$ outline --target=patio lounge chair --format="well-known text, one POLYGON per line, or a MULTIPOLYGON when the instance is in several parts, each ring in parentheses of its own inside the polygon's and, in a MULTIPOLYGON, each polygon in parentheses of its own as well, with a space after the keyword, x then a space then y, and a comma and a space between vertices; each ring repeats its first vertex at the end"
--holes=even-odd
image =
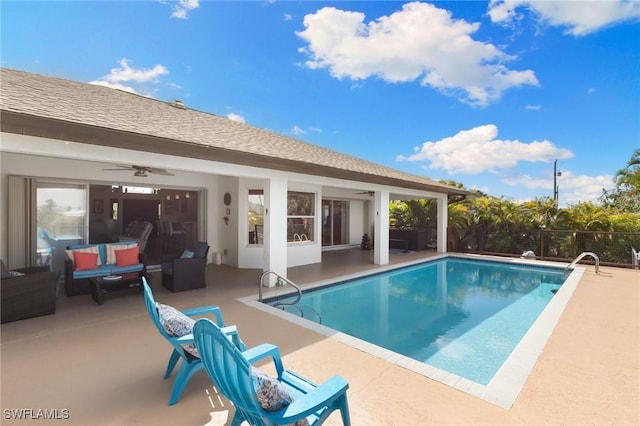
POLYGON ((181 364, 177 373, 169 401, 169 405, 176 404, 183 390, 190 379, 196 372, 202 370, 203 366, 196 350, 192 334, 192 326, 195 321, 192 316, 214 315, 224 334, 230 337, 235 344, 244 351, 246 347, 237 334, 235 325, 225 327, 220 309, 216 306, 205 306, 182 311, 178 311, 170 307, 155 302, 151 289, 145 277, 143 277, 144 297, 148 314, 161 335, 170 343, 173 348, 164 377, 166 379, 170 377, 178 361, 181 360, 181 364), (162 313, 165 318, 160 318, 162 313), (167 313, 171 314, 170 319, 167 313))
POLYGON ((277 345, 266 344, 241 352, 216 324, 207 319, 200 319, 194 324, 193 335, 205 369, 215 384, 217 389, 235 406, 235 414, 230 425, 239 425, 246 420, 250 425, 311 424, 318 425, 324 422, 334 410, 340 410, 343 424, 351 425, 346 392, 349 386, 341 376, 334 376, 319 386, 289 370, 284 369, 277 345), (250 364, 268 357, 272 357, 277 374, 277 379, 266 375, 250 364))
POLYGON ((128 224, 123 234, 124 235, 119 236, 119 241, 135 241, 138 245, 141 254, 143 253, 146 247, 148 239, 151 233, 153 228, 153 224, 147 221, 143 221, 136 219, 128 224))

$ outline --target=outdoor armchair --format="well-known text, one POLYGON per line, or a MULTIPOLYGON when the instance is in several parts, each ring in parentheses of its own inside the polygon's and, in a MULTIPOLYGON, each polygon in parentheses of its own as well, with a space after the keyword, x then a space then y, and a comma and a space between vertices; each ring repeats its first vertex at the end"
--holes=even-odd
POLYGON ((292 371, 284 369, 278 348, 270 344, 263 344, 243 352, 229 338, 219 326, 207 319, 199 319, 194 325, 193 334, 203 365, 219 392, 227 398, 235 407, 235 413, 230 425, 240 425, 244 420, 251 425, 267 426, 287 424, 306 425, 318 425, 324 422, 333 411, 340 410, 343 425, 351 425, 346 392, 349 386, 341 376, 334 376, 319 386, 292 371), (250 365, 265 358, 272 358, 278 377, 270 377, 250 365))
POLYGON ((176 292, 206 287, 206 274, 207 256, 209 248, 207 242, 193 241, 180 256, 172 255, 166 255, 162 256, 161 271, 162 269, 162 285, 173 292, 176 292))
POLYGON ((50 272, 48 266, 23 268, 12 271, 7 270, 4 263, 0 260, 1 265, 0 290, 0 305, 1 323, 16 321, 56 313, 56 288, 58 275, 54 272, 50 272))
POLYGON ((195 319, 191 318, 207 315, 213 316, 224 334, 228 336, 242 351, 246 347, 239 337, 235 326, 225 326, 220 309, 216 306, 206 306, 180 311, 172 307, 155 302, 152 291, 145 277, 142 278, 145 303, 149 316, 160 334, 169 342, 173 349, 169 359, 164 378, 169 378, 177 364, 180 360, 180 366, 177 373, 169 400, 169 405, 175 404, 192 376, 203 368, 202 364, 193 340, 192 329, 195 319))

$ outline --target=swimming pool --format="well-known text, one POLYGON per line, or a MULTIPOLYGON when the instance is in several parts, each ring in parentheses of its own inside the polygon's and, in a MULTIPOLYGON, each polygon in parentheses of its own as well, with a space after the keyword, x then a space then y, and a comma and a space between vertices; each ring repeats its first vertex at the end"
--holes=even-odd
POLYGON ((336 330, 348 338, 341 340, 437 380, 507 408, 513 403, 577 282, 575 276, 567 292, 564 270, 557 266, 537 266, 531 262, 507 261, 490 261, 452 257, 441 258, 334 285, 306 292, 300 302, 307 322, 311 320, 323 326, 309 327, 336 337, 336 330))

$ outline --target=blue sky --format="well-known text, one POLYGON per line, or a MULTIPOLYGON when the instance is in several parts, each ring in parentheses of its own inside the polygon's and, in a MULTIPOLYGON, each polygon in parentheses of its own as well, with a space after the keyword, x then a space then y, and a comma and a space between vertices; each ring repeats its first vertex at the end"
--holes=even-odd
POLYGON ((418 175, 462 182, 465 186, 519 201, 553 195, 553 161, 557 160, 560 205, 596 200, 604 188, 612 188, 614 175, 640 146, 640 1, 462 1, 440 2, 360 1, 181 1, 43 1, 1 1, 1 60, 4 67, 125 89, 161 100, 181 99, 187 106, 269 130, 418 175))

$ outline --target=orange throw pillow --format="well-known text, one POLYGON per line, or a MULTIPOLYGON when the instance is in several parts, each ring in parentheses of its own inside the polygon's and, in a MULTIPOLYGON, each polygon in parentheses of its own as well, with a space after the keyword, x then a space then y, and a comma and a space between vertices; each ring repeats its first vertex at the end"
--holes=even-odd
POLYGON ((74 258, 75 270, 90 270, 98 268, 97 261, 98 257, 98 253, 91 253, 87 252, 73 251, 74 258))
POLYGON ((116 259, 116 266, 120 267, 134 265, 139 263, 139 246, 134 247, 129 249, 117 250, 115 251, 116 259))

